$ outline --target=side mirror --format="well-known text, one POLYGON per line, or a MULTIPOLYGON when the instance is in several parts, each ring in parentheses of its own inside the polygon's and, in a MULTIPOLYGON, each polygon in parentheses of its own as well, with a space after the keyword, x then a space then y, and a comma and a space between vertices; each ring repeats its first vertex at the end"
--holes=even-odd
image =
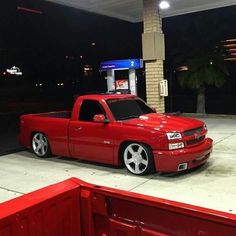
POLYGON ((96 114, 95 116, 94 114, 93 121, 93 122, 98 123, 109 123, 109 120, 102 114, 96 114))

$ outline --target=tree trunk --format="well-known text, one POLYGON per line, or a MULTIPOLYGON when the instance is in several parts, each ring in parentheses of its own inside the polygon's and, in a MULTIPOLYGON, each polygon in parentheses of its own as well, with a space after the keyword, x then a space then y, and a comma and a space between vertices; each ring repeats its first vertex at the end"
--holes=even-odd
POLYGON ((205 114, 206 113, 205 106, 205 88, 201 88, 198 90, 197 99, 197 113, 205 114))

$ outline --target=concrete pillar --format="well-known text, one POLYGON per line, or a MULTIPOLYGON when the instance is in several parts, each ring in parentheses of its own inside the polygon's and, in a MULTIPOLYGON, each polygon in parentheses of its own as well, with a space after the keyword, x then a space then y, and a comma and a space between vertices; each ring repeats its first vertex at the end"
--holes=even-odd
POLYGON ((115 75, 114 70, 110 69, 112 70, 108 70, 107 73, 107 78, 106 76, 107 82, 107 90, 108 92, 115 91, 115 75))
POLYGON ((155 108, 159 112, 165 112, 164 97, 160 97, 160 81, 163 80, 164 75, 163 74, 164 47, 164 36, 162 32, 162 20, 160 16, 159 11, 158 0, 143 0, 143 18, 144 32, 142 36, 143 40, 143 58, 145 62, 146 74, 146 84, 147 102, 150 106, 155 108))
POLYGON ((129 81, 130 89, 130 93, 134 95, 137 95, 136 79, 136 74, 135 69, 129 69, 129 81))

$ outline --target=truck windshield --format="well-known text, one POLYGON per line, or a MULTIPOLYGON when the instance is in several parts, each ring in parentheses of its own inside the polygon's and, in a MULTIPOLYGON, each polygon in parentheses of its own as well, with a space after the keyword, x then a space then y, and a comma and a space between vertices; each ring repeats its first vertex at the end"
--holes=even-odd
POLYGON ((139 99, 110 99, 106 101, 113 115, 116 120, 126 120, 130 119, 137 118, 142 115, 151 113, 155 113, 154 112, 150 107, 146 105, 146 103, 139 99))

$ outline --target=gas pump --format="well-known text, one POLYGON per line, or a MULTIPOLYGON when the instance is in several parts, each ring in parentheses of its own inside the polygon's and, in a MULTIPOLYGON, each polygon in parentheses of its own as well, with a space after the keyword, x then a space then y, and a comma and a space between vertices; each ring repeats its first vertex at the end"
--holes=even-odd
POLYGON ((118 60, 106 61, 101 63, 100 69, 107 72, 106 76, 107 84, 107 91, 110 92, 131 93, 129 94, 137 95, 137 79, 136 70, 142 68, 143 68, 143 63, 142 59, 121 59, 123 60, 118 60))

